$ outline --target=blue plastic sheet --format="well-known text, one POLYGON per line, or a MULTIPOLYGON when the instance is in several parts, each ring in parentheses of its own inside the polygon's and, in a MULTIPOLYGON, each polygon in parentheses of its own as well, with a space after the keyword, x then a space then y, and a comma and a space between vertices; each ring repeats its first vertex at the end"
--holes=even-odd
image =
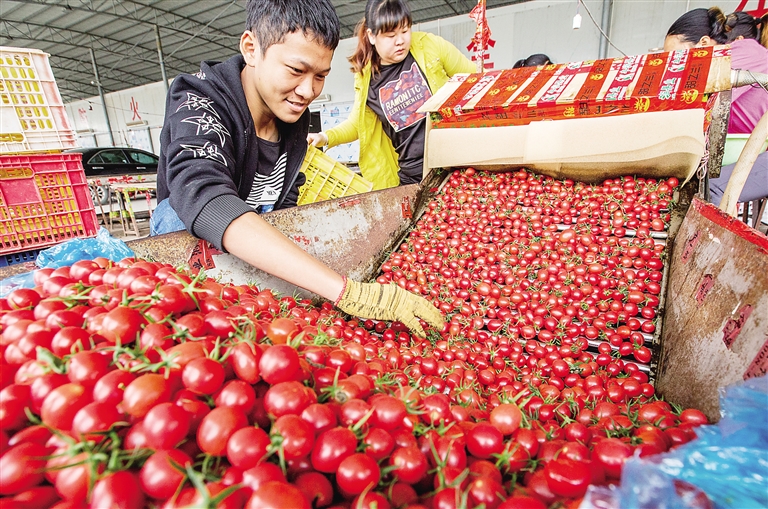
POLYGON ((632 457, 624 465, 621 485, 613 488, 591 487, 579 509, 607 509, 616 507, 626 509, 705 508, 709 506, 722 509, 768 508, 768 427, 765 422, 768 415, 768 374, 720 389, 721 420, 715 425, 702 426, 696 429, 697 439, 663 454, 647 458, 632 457), (711 503, 682 488, 688 484, 697 487, 709 497, 711 503))
POLYGON ((34 271, 12 276, 1 281, 0 282, 0 298, 4 298, 13 291, 19 288, 33 288, 35 285, 33 277, 34 271))
MULTIPOLYGON (((98 232, 96 237, 84 239, 73 239, 44 250, 39 253, 36 259, 36 265, 41 268, 55 268, 71 265, 78 260, 91 260, 98 257, 104 257, 114 261, 119 261, 125 258, 134 256, 134 252, 122 240, 112 237, 108 230, 102 227, 98 232)), ((33 279, 33 272, 28 272, 10 277, 0 281, 0 298, 4 297, 17 288, 31 288, 35 286, 33 279)))
POLYGON ((101 227, 95 238, 73 239, 44 250, 40 252, 36 260, 36 265, 41 268, 55 268, 71 265, 78 260, 91 260, 98 257, 104 257, 114 261, 119 261, 125 258, 134 256, 134 252, 122 240, 112 237, 107 228, 101 227))

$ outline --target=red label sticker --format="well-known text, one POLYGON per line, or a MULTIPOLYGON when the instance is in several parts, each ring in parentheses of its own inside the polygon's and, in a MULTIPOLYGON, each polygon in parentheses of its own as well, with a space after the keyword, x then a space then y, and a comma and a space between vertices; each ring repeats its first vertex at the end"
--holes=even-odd
POLYGON ((712 274, 706 274, 703 278, 701 284, 696 292, 695 297, 696 301, 700 304, 703 302, 714 285, 714 278, 712 274))
POLYGON ((701 231, 697 231, 685 242, 683 251, 681 255, 681 261, 684 265, 688 261, 701 236, 701 231))
POLYGON ((740 308, 736 317, 737 318, 730 318, 727 320, 723 330, 723 340, 727 348, 730 349, 735 340, 739 334, 744 324, 751 314, 753 307, 752 305, 745 305, 740 308))
POLYGON ((196 274, 202 269, 207 270, 215 268, 215 265, 212 256, 214 254, 220 254, 221 252, 214 248, 206 241, 199 239, 192 251, 189 260, 189 266, 192 272, 196 274))
POLYGON ((353 206, 357 205, 361 203, 361 199, 359 198, 350 198, 352 199, 345 200, 341 199, 338 201, 338 205, 340 208, 344 208, 353 206))
POLYGON ((751 378, 759 377, 765 375, 768 371, 768 336, 766 336, 766 341, 761 348, 743 375, 744 380, 751 378))
POLYGON ((408 197, 403 197, 401 204, 402 214, 403 219, 409 219, 413 217, 413 215, 410 201, 408 197))
POLYGON ((311 244, 311 240, 309 237, 305 236, 298 235, 293 237, 294 242, 301 245, 308 246, 311 244))

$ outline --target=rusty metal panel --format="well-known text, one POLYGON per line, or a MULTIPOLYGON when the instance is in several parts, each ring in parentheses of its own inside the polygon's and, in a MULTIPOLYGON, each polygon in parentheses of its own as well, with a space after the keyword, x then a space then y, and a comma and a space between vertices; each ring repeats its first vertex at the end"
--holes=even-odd
POLYGON ((134 240, 126 242, 128 246, 134 251, 136 257, 158 262, 167 263, 177 267, 182 266, 186 266, 192 251, 198 243, 198 239, 184 231, 134 240))
POLYGON ((695 198, 678 232, 672 254, 656 389, 666 398, 680 405, 701 409, 712 420, 719 419, 718 388, 745 379, 763 374, 768 370, 768 248, 768 238, 737 220, 722 213, 713 206, 695 198))
POLYGON ((730 116, 730 111, 732 94, 732 90, 726 90, 718 93, 711 112, 710 111, 712 121, 709 127, 708 140, 707 171, 710 178, 717 178, 720 174, 725 143, 730 116))
MULTIPOLYGON (((338 272, 357 280, 369 280, 377 271, 382 261, 410 228, 423 188, 418 185, 409 185, 296 207, 265 214, 264 218, 303 249, 338 272)), ((261 287, 271 288, 282 293, 313 297, 302 289, 257 269, 231 255, 213 250, 203 256, 214 266, 205 270, 208 274, 223 281, 237 284, 254 283, 261 287)), ((130 242, 129 246, 140 256, 172 264, 187 263, 198 244, 198 240, 185 232, 171 234, 130 242)), ((254 249, 269 249, 268 245, 263 247, 254 238, 254 249)))
MULTIPOLYGON (((691 180, 675 193, 674 198, 676 204, 672 207, 670 223, 664 240, 656 239, 657 243, 662 242, 666 245, 661 256, 663 260, 670 260, 672 250, 679 231, 696 192, 698 185, 691 180)), ((661 344, 666 322, 664 316, 669 294, 668 289, 670 278, 670 263, 665 262, 661 284, 660 300, 657 312, 658 319, 655 332, 652 339, 652 357, 649 374, 651 383, 655 384, 658 372, 661 355, 661 344)))
POLYGON ((13 276, 36 270, 36 267, 33 261, 32 261, 22 263, 0 267, 0 281, 13 276))
MULTIPOLYGON (((446 173, 438 171, 430 174, 421 185, 408 185, 276 211, 263 215, 266 220, 298 245, 336 271, 357 280, 368 280, 378 272, 380 264, 400 242, 437 188, 446 173)), ((170 234, 134 240, 127 243, 138 257, 179 266, 189 265, 192 259, 201 260, 208 274, 223 281, 237 283, 254 283, 262 287, 272 288, 284 294, 294 294, 312 297, 301 289, 255 268, 231 255, 217 251, 186 232, 176 232, 170 234)), ((0 279, 35 269, 31 266, 17 265, 0 269, 0 279)), ((269 249, 254 239, 254 249, 269 249)))

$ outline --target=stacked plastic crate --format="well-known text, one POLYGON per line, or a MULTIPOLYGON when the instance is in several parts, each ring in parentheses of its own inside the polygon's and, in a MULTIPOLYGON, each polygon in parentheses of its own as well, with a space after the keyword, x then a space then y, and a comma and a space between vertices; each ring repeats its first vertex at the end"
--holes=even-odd
POLYGON ((80 154, 62 152, 78 145, 49 64, 48 54, 32 49, 0 47, 0 266, 34 260, 40 249, 74 238, 95 236, 98 227, 96 215, 83 168, 80 154))
POLYGON ((310 145, 306 153, 301 169, 306 177, 306 182, 299 190, 298 205, 306 204, 369 192, 373 189, 373 184, 315 147, 310 145))

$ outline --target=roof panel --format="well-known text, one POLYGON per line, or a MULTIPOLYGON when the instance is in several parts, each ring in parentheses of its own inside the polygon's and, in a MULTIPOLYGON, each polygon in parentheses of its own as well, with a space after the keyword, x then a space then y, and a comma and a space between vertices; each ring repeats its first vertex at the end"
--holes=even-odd
MULTIPOLYGON (((154 34, 154 24, 159 27, 168 76, 173 76, 181 72, 196 72, 201 60, 223 60, 236 52, 245 17, 245 0, 2 0, 2 19, 0 26, 0 45, 35 48, 51 53, 51 63, 65 102, 96 94, 89 48, 93 48, 99 69, 102 86, 108 92, 160 80, 161 76, 154 34)), ((475 4, 476 0, 409 0, 416 23, 468 13, 475 4)), ((354 28, 364 14, 365 1, 359 0, 332 0, 342 24, 341 38, 352 37, 354 28)), ((488 8, 518 3, 525 0, 487 0, 488 8)))

